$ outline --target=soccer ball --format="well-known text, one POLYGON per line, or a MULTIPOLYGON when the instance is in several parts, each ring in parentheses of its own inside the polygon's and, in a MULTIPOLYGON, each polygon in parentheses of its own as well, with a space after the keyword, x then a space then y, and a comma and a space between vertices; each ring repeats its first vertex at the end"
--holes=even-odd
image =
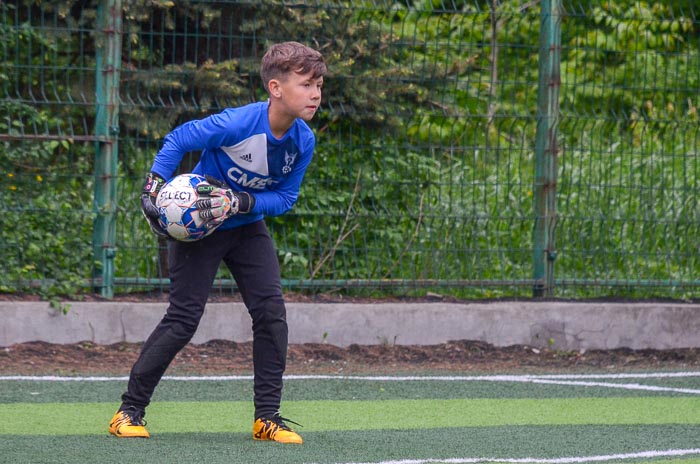
POLYGON ((188 242, 199 240, 214 231, 204 226, 204 222, 200 217, 195 204, 198 199, 197 186, 201 183, 206 183, 206 178, 195 174, 182 174, 173 178, 164 185, 157 196, 156 203, 160 213, 159 223, 173 239, 188 242))

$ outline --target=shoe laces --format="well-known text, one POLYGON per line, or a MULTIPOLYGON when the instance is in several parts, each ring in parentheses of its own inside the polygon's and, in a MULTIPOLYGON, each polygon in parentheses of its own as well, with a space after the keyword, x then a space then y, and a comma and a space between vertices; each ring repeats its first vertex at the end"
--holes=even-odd
POLYGON ((265 418, 262 420, 268 420, 274 423, 278 426, 283 430, 292 430, 286 425, 285 421, 303 427, 303 425, 290 419, 283 417, 278 413, 269 418, 265 418))
POLYGON ((144 418, 143 420, 144 413, 135 409, 126 409, 121 412, 128 417, 132 426, 146 426, 146 422, 144 418))

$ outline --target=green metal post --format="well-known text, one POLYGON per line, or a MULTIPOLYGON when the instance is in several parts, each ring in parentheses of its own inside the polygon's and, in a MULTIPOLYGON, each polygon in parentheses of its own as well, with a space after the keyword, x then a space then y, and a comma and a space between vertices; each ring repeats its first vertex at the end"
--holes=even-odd
POLYGON ((552 296, 554 281, 554 261, 556 257, 555 239, 556 211, 557 159, 558 154, 557 129, 559 112, 561 33, 561 0, 543 0, 541 6, 538 103, 536 143, 536 157, 534 195, 534 208, 535 220, 533 236, 534 260, 533 264, 535 285, 533 292, 534 297, 552 296))
POLYGON ((117 171, 118 161, 119 107, 119 87, 122 40, 122 0, 100 0, 98 7, 98 16, 96 66, 96 113, 95 134, 97 138, 96 146, 94 207, 95 217, 93 239, 93 246, 95 261, 94 281, 102 296, 108 298, 113 297, 114 274, 114 260, 116 252, 117 171))

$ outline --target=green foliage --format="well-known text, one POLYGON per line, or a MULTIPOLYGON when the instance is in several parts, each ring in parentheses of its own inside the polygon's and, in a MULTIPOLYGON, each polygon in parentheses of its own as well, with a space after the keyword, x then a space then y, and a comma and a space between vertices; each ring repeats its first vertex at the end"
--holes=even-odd
MULTIPOLYGON (((0 202, 5 205, 16 205, 3 211, 3 222, 9 226, 0 229, 0 240, 2 244, 2 281, 0 285, 0 292, 18 292, 37 293, 45 297, 57 295, 74 295, 81 292, 92 270, 91 250, 85 246, 87 237, 91 236, 92 228, 91 213, 83 211, 84 205, 91 205, 89 185, 80 185, 76 182, 63 183, 54 178, 48 179, 38 175, 8 173, 0 183, 0 202), (48 195, 34 195, 38 191, 49 191, 48 195), (55 185, 47 187, 48 182, 55 185)), ((5 157, 0 154, 0 162, 5 163, 5 157)))
MULTIPOLYGON (((562 63, 562 124, 560 131, 568 148, 561 167, 559 237, 575 236, 576 240, 562 246, 577 251, 562 254, 558 264, 560 276, 573 276, 603 285, 605 281, 680 282, 689 280, 698 268, 697 248, 694 244, 700 218, 693 199, 697 194, 698 93, 700 56, 694 39, 699 26, 689 18, 673 12, 668 4, 635 2, 607 3, 595 7, 589 16, 567 18, 562 63)), ((638 296, 644 291, 630 285, 624 292, 638 296)), ((688 290, 676 289, 678 296, 688 295, 688 290)), ((597 286, 590 291, 611 291, 597 286)))
MULTIPOLYGON (((0 143, 0 204, 5 205, 2 215, 3 226, 0 230, 0 253, 2 265, 0 292, 21 292, 36 293, 48 298, 58 295, 74 295, 82 291, 92 271, 92 258, 89 244, 92 228, 92 147, 77 144, 73 137, 72 127, 83 124, 84 111, 74 106, 57 103, 63 100, 80 99, 80 72, 74 65, 77 37, 62 30, 49 34, 31 24, 28 18, 15 29, 11 20, 16 12, 18 16, 32 13, 31 7, 23 8, 2 4, 0 27, 5 53, 12 52, 0 61, 0 86, 4 97, 0 101, 0 133, 7 135, 0 143), (54 97, 54 104, 37 104, 37 98, 54 97), (22 139, 37 134, 35 139, 22 139)), ((65 15, 67 10, 48 4, 42 7, 65 15)), ((67 23, 76 26, 77 22, 70 18, 67 23)))

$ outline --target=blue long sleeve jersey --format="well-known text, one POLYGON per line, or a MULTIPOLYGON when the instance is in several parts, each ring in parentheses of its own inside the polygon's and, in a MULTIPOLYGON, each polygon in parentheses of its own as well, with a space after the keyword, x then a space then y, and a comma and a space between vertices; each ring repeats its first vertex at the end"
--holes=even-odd
POLYGON ((190 121, 176 128, 166 136, 162 147, 155 157, 151 170, 169 181, 185 154, 194 151, 201 151, 201 157, 192 172, 201 175, 210 175, 225 182, 233 191, 245 191, 254 195, 256 200, 253 210, 249 214, 234 215, 221 225, 219 229, 229 229, 260 220, 265 216, 278 216, 291 209, 296 201, 303 178, 313 156, 315 137, 308 125, 298 118, 280 140, 271 134, 268 116, 268 102, 257 102, 237 108, 232 108, 200 120, 190 121))

